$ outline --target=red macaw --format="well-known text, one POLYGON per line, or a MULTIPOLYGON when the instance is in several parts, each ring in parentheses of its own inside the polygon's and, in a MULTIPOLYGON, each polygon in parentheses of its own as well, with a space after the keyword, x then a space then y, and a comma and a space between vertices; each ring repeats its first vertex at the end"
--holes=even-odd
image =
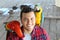
POLYGON ((17 34, 21 39, 23 36, 22 32, 20 28, 20 22, 16 21, 11 21, 6 24, 6 28, 7 30, 11 30, 17 34))

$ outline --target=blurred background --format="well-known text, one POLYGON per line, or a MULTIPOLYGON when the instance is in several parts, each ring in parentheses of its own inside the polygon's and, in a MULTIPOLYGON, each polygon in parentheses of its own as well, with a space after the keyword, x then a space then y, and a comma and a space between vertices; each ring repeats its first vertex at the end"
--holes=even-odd
POLYGON ((25 4, 34 4, 32 5, 38 4, 43 8, 44 18, 45 19, 44 22, 40 25, 45 28, 50 36, 50 39, 53 40, 60 40, 60 0, 0 0, 0 40, 6 40, 6 31, 4 27, 4 22, 7 22, 12 20, 16 20, 20 21, 20 15, 19 17, 20 13, 19 14, 20 10, 19 6, 20 8, 20 5, 25 4), (17 7, 16 11, 14 8, 12 8, 16 6, 17 7), (14 10, 13 11, 13 9, 14 9, 14 10))

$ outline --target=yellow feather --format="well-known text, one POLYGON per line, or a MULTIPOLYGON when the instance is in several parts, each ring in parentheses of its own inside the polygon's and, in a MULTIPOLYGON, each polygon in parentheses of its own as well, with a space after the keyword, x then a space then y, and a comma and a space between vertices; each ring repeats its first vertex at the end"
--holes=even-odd
POLYGON ((7 27, 8 23, 7 22, 6 26, 6 30, 11 30, 7 27))
POLYGON ((40 25, 39 26, 41 25, 42 15, 42 8, 40 6, 40 12, 35 12, 36 18, 36 25, 40 25))

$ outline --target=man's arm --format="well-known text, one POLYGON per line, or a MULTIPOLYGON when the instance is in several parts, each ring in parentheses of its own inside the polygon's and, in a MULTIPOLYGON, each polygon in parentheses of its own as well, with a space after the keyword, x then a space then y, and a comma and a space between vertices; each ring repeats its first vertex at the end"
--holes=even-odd
POLYGON ((12 40, 12 38, 9 31, 7 31, 6 40, 12 40))
POLYGON ((50 40, 50 37, 45 29, 43 27, 43 34, 45 35, 46 39, 46 40, 50 40))
POLYGON ((6 36, 6 40, 19 40, 19 37, 15 34, 17 33, 13 33, 8 31, 6 36))

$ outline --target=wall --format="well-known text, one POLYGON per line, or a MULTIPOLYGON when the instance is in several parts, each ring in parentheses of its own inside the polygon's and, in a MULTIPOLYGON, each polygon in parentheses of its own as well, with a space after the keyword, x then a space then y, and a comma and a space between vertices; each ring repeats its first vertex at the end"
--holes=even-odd
POLYGON ((59 7, 60 7, 60 0, 55 0, 55 5, 59 7))

